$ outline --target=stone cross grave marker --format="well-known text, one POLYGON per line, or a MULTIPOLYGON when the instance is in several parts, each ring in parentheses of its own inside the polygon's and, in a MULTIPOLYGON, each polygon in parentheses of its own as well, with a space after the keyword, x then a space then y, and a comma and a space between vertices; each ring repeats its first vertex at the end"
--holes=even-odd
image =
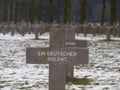
MULTIPOLYGON (((67 29, 65 31, 65 41, 66 47, 76 47, 87 48, 87 40, 75 40, 75 30, 71 28, 67 29)), ((72 64, 66 64, 66 72, 67 76, 65 76, 69 79, 73 79, 74 73, 74 65, 72 64)), ((88 64, 88 62, 85 63, 88 64)))
POLYGON ((87 48, 87 40, 76 40, 75 37, 75 30, 71 28, 72 29, 69 29, 65 30, 65 40, 66 42, 65 43, 66 47, 80 47, 87 48))
POLYGON ((8 30, 9 26, 7 22, 3 22, 3 24, 2 31, 3 35, 7 34, 9 30, 9 28, 8 30))
POLYGON ((27 30, 28 34, 31 34, 32 32, 32 25, 30 21, 27 23, 27 30))
POLYGON ((46 31, 46 27, 45 22, 44 24, 41 20, 39 24, 40 26, 40 31, 39 29, 40 35, 41 35, 45 33, 46 31))
POLYGON ((43 23, 41 21, 40 23, 36 20, 35 20, 32 26, 35 36, 35 40, 38 40, 39 38, 39 33, 41 36, 44 32, 45 34, 45 27, 43 23))
POLYGON ((118 31, 118 37, 120 37, 120 24, 118 24, 117 33, 118 31))
POLYGON ((65 90, 66 73, 65 67, 66 69, 66 63, 70 63, 71 65, 71 63, 75 65, 82 64, 86 64, 84 63, 88 62, 88 49, 84 48, 72 47, 73 48, 69 47, 65 48, 65 30, 61 29, 61 30, 57 28, 53 29, 51 29, 50 32, 50 47, 48 48, 27 48, 26 51, 26 63, 31 64, 49 64, 49 90, 65 90), (82 58, 82 60, 78 60, 81 58, 82 58))
POLYGON ((38 34, 39 28, 39 24, 37 20, 35 20, 32 26, 34 34, 35 34, 35 40, 38 40, 39 36, 39 32, 38 34))
POLYGON ((14 21, 11 21, 10 25, 9 23, 9 27, 11 34, 11 36, 14 36, 16 28, 16 25, 14 21))
POLYGON ((2 33, 3 25, 1 21, 0 22, 0 33, 2 33))
POLYGON ((26 24, 25 20, 22 20, 20 23, 19 30, 20 28, 20 34, 23 36, 25 36, 27 29, 27 22, 26 24))
POLYGON ((106 32, 106 40, 109 41, 111 40, 111 36, 112 26, 108 25, 107 24, 105 28, 106 32))

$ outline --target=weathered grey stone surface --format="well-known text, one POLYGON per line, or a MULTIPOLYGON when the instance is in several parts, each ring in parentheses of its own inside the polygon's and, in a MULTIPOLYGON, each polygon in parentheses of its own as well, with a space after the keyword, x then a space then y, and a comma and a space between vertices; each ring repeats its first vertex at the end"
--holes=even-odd
MULTIPOLYGON (((27 54, 26 59, 27 59, 26 62, 30 64, 46 64, 48 63, 50 67, 49 70, 49 90, 65 90, 66 71, 66 64, 70 64, 70 66, 72 66, 80 64, 84 64, 88 63, 88 49, 84 48, 74 47, 65 47, 65 30, 63 29, 59 30, 58 28, 53 28, 55 29, 49 29, 51 30, 50 35, 50 48, 27 48, 26 53, 27 54), (79 59, 82 58, 82 60, 79 59)), ((69 74, 68 72, 67 74, 69 74)))

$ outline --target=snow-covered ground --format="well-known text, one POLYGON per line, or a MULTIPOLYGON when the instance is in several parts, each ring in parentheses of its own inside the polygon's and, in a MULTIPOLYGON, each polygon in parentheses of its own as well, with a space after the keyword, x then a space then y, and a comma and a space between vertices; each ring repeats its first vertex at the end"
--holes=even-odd
MULTIPOLYGON (((26 47, 49 47, 49 35, 50 34, 46 33, 44 35, 40 36, 40 40, 34 40, 34 35, 25 35, 25 37, 18 35, 13 36, 13 37, 8 34, 4 36, 0 33, 0 90, 48 90, 48 87, 49 65, 30 65, 26 64, 26 47)), ((111 38, 114 40, 109 42, 104 40, 106 37, 103 35, 97 35, 97 37, 93 37, 92 35, 88 35, 87 37, 83 37, 83 35, 79 34, 80 35, 76 35, 76 39, 84 39, 88 40, 89 56, 89 64, 84 66, 80 65, 79 66, 75 66, 74 73, 75 77, 78 78, 86 78, 92 81, 89 83, 91 84, 85 85, 66 84, 66 90, 120 90, 120 38, 111 38)))

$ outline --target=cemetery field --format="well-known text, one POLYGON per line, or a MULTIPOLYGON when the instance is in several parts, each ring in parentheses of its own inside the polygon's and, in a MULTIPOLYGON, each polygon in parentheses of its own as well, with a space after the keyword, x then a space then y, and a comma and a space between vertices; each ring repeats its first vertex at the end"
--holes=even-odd
MULTIPOLYGON (((49 47, 49 33, 46 33, 39 37, 40 40, 34 40, 34 36, 33 34, 22 36, 18 34, 14 36, 12 36, 8 34, 4 36, 0 33, 0 90, 48 90, 49 77, 49 65, 41 65, 43 64, 37 65, 31 64, 26 64, 26 48, 29 47, 49 47)), ((87 65, 79 65, 74 67, 74 75, 75 79, 72 81, 67 81, 66 88, 66 90, 120 90, 120 38, 117 38, 111 37, 112 41, 106 41, 106 36, 102 35, 98 35, 95 37, 89 34, 85 37, 81 34, 76 34, 76 39, 81 40, 81 39, 86 40, 88 40, 89 56, 89 64, 87 65)))

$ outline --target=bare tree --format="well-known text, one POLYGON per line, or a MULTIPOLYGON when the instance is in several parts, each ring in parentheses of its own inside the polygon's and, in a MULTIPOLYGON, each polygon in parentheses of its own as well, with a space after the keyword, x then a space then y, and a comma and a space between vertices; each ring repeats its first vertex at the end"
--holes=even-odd
POLYGON ((57 19, 59 23, 60 21, 60 0, 57 0, 57 19))
POLYGON ((68 0, 64 0, 64 23, 67 23, 68 19, 68 0))
POLYGON ((53 9, 53 0, 49 0, 49 23, 53 23, 54 12, 53 9))
POLYGON ((7 21, 10 22, 10 11, 11 13, 10 9, 11 11, 10 6, 10 0, 7 0, 7 21))
POLYGON ((101 21, 101 25, 103 25, 105 20, 105 13, 106 7, 105 3, 106 5, 106 0, 102 0, 102 6, 103 4, 102 9, 101 21))
POLYGON ((3 21, 4 13, 4 0, 2 0, 0 1, 1 9, 0 20, 3 21))
POLYGON ((79 9, 81 9, 80 22, 81 23, 85 23, 83 22, 87 21, 87 0, 80 0, 80 4, 81 8, 79 9))
POLYGON ((42 12, 43 4, 43 0, 39 0, 39 18, 40 22, 42 19, 42 12))
POLYGON ((113 24, 116 20, 116 0, 110 0, 110 8, 111 12, 110 13, 110 23, 113 24))
POLYGON ((29 22, 30 20, 30 8, 29 10, 30 5, 30 1, 28 0, 26 0, 26 21, 29 22))
POLYGON ((12 21, 15 21, 15 0, 12 0, 12 4, 13 2, 12 7, 12 21))

